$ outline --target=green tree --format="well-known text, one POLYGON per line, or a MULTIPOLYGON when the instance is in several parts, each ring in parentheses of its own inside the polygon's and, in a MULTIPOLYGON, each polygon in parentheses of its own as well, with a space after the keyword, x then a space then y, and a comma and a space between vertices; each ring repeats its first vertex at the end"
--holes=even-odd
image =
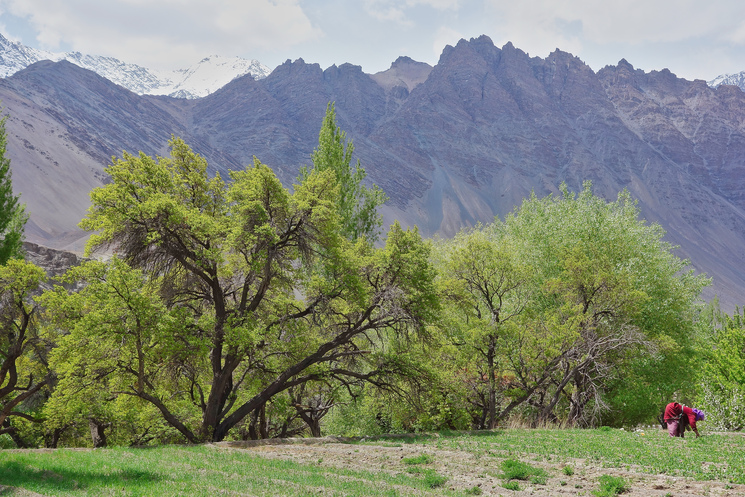
MULTIPOLYGON (((378 239, 382 224, 382 217, 377 210, 388 198, 376 184, 369 188, 363 184, 366 174, 365 169, 361 167, 359 159, 353 168, 351 164, 354 147, 352 141, 347 141, 346 133, 337 126, 334 102, 327 104, 327 110, 319 134, 319 146, 312 154, 313 170, 320 171, 330 170, 334 172, 339 186, 336 207, 341 219, 342 235, 352 240, 362 238, 372 243, 378 239)), ((300 179, 307 177, 307 168, 302 168, 300 179)))
POLYGON ((38 421, 31 415, 19 408, 27 401, 48 384, 49 378, 44 362, 45 346, 38 336, 37 307, 30 297, 45 277, 44 270, 22 260, 12 259, 0 267, 0 433, 16 433, 9 420, 13 415, 34 421, 38 421))
POLYGON ((27 218, 24 207, 19 201, 19 197, 12 192, 10 160, 7 156, 7 139, 6 128, 7 114, 0 118, 0 264, 5 264, 9 259, 22 257, 22 248, 24 229, 27 218))
MULTIPOLYGON (((621 192, 615 201, 609 203, 593 194, 589 181, 580 193, 574 194, 562 186, 562 195, 528 199, 505 223, 507 231, 524 241, 519 251, 526 256, 536 278, 535 305, 530 324, 535 333, 548 337, 551 354, 559 362, 548 361, 556 370, 536 407, 544 418, 555 416, 560 402, 564 403, 565 415, 571 423, 586 424, 596 422, 600 414, 608 408, 608 399, 620 393, 637 373, 641 362, 652 358, 661 368, 680 358, 680 350, 690 345, 700 291, 709 282, 705 276, 696 276, 686 261, 675 256, 671 245, 663 240, 664 232, 660 226, 640 221, 638 208, 627 192, 621 192)), ((656 414, 658 400, 647 397, 646 401, 651 414, 656 414)))
POLYGON ((125 443, 142 442, 146 433, 154 429, 153 416, 157 416, 158 399, 171 395, 163 389, 172 386, 163 362, 170 351, 178 348, 174 341, 179 336, 182 327, 178 313, 168 310, 156 293, 157 289, 142 271, 133 269, 115 255, 109 262, 88 261, 67 271, 61 280, 70 287, 82 285, 79 291, 71 292, 61 285, 46 293, 38 300, 47 310, 47 338, 56 345, 50 355, 50 365, 58 377, 53 394, 44 409, 47 427, 54 429, 82 423, 89 427, 93 447, 106 446, 106 429, 113 428, 115 440, 125 443), (132 423, 136 411, 149 413, 150 419, 132 423), (132 392, 142 392, 133 400, 132 392))
POLYGON ((506 327, 511 327, 529 302, 530 292, 527 269, 522 264, 510 241, 504 234, 499 223, 461 230, 452 240, 442 241, 436 244, 440 271, 440 285, 444 290, 444 296, 451 305, 447 306, 451 311, 449 318, 456 321, 447 326, 452 342, 467 355, 476 359, 466 363, 465 370, 475 374, 467 375, 475 397, 470 401, 481 411, 476 425, 483 428, 495 428, 502 414, 498 412, 505 383, 503 376, 506 372, 504 363, 506 327))
POLYGON ((452 303, 445 324, 459 351, 455 356, 465 369, 478 372, 475 382, 485 393, 479 406, 490 427, 519 407, 524 414, 537 420, 562 420, 579 425, 593 425, 612 406, 612 420, 622 420, 627 408, 623 402, 637 394, 646 419, 656 415, 662 389, 651 388, 661 373, 679 369, 680 360, 693 349, 692 337, 700 291, 709 281, 703 276, 695 276, 684 261, 675 256, 660 227, 640 220, 638 208, 626 191, 611 203, 594 195, 588 182, 577 195, 562 186, 561 195, 542 198, 533 195, 503 221, 463 232, 451 241, 439 242, 437 265, 446 288, 445 294, 452 303))
POLYGON ((332 170, 312 170, 291 194, 268 168, 256 160, 252 167, 230 173, 230 181, 207 175, 207 163, 179 139, 172 139, 170 158, 126 154, 106 169, 113 181, 91 193, 92 207, 80 226, 95 232, 86 250, 110 247, 134 273, 134 281, 141 280, 137 298, 129 302, 125 293, 104 282, 108 298, 102 299, 89 292, 76 293, 57 290, 49 309, 60 319, 59 326, 73 338, 60 341, 58 354, 81 366, 76 376, 82 379, 88 364, 104 364, 108 384, 115 386, 117 394, 135 396, 157 408, 165 420, 191 442, 222 439, 248 416, 259 412, 278 395, 309 381, 342 378, 370 380, 396 367, 392 362, 375 363, 373 369, 362 372, 355 366, 371 354, 380 337, 418 333, 437 307, 428 249, 416 231, 405 231, 395 224, 390 230, 384 247, 377 249, 362 240, 352 243, 343 236, 338 213, 339 182, 332 170), (112 317, 107 302, 119 310, 123 328, 113 321, 107 328, 84 324, 90 314, 112 317), (111 350, 96 333, 120 340, 128 361, 114 360, 105 368, 111 350), (81 315, 64 311, 78 298, 81 315), (77 347, 81 343, 101 341, 101 346, 77 347), (148 332, 147 340, 137 337, 148 332))
POLYGON ((699 346, 703 357, 702 367, 697 370, 699 386, 697 405, 707 413, 707 425, 714 429, 742 430, 745 426, 745 313, 737 307, 731 316, 717 311, 715 316, 709 320, 703 319, 701 325, 707 329, 702 334, 703 341, 699 346))

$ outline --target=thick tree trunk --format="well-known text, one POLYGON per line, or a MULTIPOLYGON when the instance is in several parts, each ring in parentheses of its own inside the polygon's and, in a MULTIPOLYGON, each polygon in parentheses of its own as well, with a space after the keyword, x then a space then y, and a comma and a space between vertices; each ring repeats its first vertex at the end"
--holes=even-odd
POLYGON ((49 431, 45 434, 45 444, 46 448, 57 448, 60 438, 63 433, 70 425, 66 425, 60 428, 54 428, 53 430, 49 431))
POLYGON ((18 434, 16 429, 12 425, 10 418, 5 418, 2 422, 1 426, 4 428, 5 433, 9 435, 18 448, 31 448, 31 445, 26 443, 26 441, 18 434))
POLYGON ((106 428, 110 426, 110 423, 104 423, 92 417, 89 420, 89 426, 93 444, 93 448, 102 448, 107 446, 107 441, 106 436, 104 432, 106 428))

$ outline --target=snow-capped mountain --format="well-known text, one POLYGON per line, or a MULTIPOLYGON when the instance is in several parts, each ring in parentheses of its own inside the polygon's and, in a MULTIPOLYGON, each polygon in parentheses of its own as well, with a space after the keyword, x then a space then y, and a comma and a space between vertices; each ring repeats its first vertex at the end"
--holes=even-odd
POLYGON ((7 77, 40 60, 49 60, 56 61, 65 60, 92 71, 138 94, 166 95, 178 98, 197 98, 205 96, 215 91, 237 77, 250 74, 256 79, 262 79, 271 72, 270 68, 257 61, 236 57, 211 56, 203 59, 189 68, 169 71, 149 69, 139 65, 124 62, 112 57, 83 54, 79 52, 58 53, 39 50, 9 40, 0 34, 0 77, 7 77))
POLYGON ((708 82, 709 87, 716 87, 720 85, 732 85, 740 87, 745 92, 745 71, 739 73, 733 74, 727 74, 721 75, 714 79, 708 82))

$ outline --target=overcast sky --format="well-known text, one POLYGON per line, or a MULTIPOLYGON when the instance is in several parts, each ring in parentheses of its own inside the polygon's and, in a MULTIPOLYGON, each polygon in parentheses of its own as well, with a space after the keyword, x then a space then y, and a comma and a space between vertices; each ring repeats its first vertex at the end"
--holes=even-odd
POLYGON ((648 71, 667 68, 682 78, 710 80, 721 74, 745 71, 745 0, 287 0, 0 0, 0 30, 6 37, 32 47, 56 52, 76 50, 87 54, 105 55, 156 69, 185 68, 212 54, 256 59, 272 69, 288 59, 300 59, 326 67, 347 62, 360 65, 367 74, 385 70, 400 54, 435 65, 445 45, 486 34, 500 47, 509 41, 532 56, 544 57, 557 48, 576 55, 596 70, 625 58, 636 67, 648 71))

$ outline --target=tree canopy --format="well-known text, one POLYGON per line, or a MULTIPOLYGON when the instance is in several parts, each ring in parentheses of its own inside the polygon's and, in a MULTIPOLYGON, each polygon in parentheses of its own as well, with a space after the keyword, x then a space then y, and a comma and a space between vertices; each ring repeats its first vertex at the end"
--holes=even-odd
MULTIPOLYGON (((640 220, 638 208, 627 192, 621 192, 616 201, 607 202, 593 194, 589 182, 575 195, 563 185, 560 196, 530 197, 502 222, 463 231, 452 240, 442 241, 440 273, 449 280, 447 297, 459 304, 456 324, 448 326, 462 351, 473 356, 482 399, 473 403, 482 409, 482 420, 488 413, 489 425, 524 403, 537 419, 564 419, 583 426, 597 421, 613 398, 631 388, 627 382, 645 362, 665 365, 674 362, 694 331, 696 303, 701 290, 709 281, 687 268, 688 262, 675 256, 660 227, 640 220), (498 414, 497 402, 503 407, 498 414)), ((655 406, 659 399, 646 397, 646 406, 655 406)))
POLYGON ((396 365, 376 363, 372 371, 357 367, 370 348, 385 334, 408 334, 422 327, 436 307, 427 248, 416 231, 403 231, 397 224, 390 229, 385 246, 376 250, 364 238, 353 242, 344 236, 338 209, 341 186, 333 170, 313 169, 290 194, 269 168, 257 161, 249 168, 231 173, 228 181, 207 175, 207 163, 180 139, 172 139, 170 158, 126 154, 107 168, 112 183, 91 192, 92 207, 80 226, 93 231, 87 252, 106 246, 117 254, 109 263, 88 263, 68 276, 88 285, 78 293, 60 287, 44 301, 61 330, 56 356, 62 383, 91 381, 91 371, 99 386, 107 384, 111 394, 135 396, 151 404, 187 441, 220 440, 235 426, 284 391, 308 381, 329 378, 369 379, 396 365))

